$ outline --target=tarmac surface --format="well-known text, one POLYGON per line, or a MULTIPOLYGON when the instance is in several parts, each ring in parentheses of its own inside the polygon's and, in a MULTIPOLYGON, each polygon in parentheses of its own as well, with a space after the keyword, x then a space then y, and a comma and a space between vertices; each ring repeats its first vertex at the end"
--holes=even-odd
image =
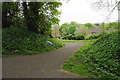
POLYGON ((29 55, 23 56, 7 57, 2 59, 2 77, 5 78, 83 78, 75 74, 62 70, 62 68, 61 67, 65 60, 67 60, 70 56, 74 55, 77 50, 82 46, 83 46, 85 42, 80 42, 82 43, 66 43, 65 42, 66 46, 52 51, 41 53, 43 54, 29 55))

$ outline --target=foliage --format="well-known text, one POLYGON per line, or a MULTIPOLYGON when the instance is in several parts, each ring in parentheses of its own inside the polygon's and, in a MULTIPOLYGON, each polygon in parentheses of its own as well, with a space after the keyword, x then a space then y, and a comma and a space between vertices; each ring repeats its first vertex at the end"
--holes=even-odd
POLYGON ((99 33, 102 34, 109 32, 114 32, 119 30, 119 26, 117 22, 110 22, 108 23, 101 23, 100 25, 100 29, 99 33))
POLYGON ((76 37, 75 35, 75 40, 84 40, 85 39, 84 35, 77 35, 76 37))
POLYGON ((26 54, 38 54, 38 53, 51 50, 64 46, 62 43, 62 41, 57 39, 53 39, 45 36, 41 34, 38 34, 34 32, 28 30, 24 28, 16 27, 12 27, 14 28, 4 28, 2 31, 2 51, 3 55, 11 55, 26 54))
POLYGON ((119 59, 120 53, 119 55, 120 49, 120 41, 119 43, 120 39, 120 32, 113 32, 111 33, 105 34, 103 35, 93 42, 88 44, 88 45, 81 48, 73 57, 68 60, 68 62, 63 65, 65 67, 62 67, 66 70, 76 73, 80 75, 79 73, 83 73, 82 72, 78 70, 81 66, 82 68, 81 64, 83 61, 83 65, 87 65, 88 66, 87 68, 90 73, 92 73, 92 76, 89 77, 104 79, 108 78, 112 80, 115 79, 113 80, 118 80, 120 73, 119 67, 120 67, 119 59), (72 66, 68 66, 70 62, 71 65, 72 63, 72 66), (79 66, 74 66, 77 65, 79 66))
POLYGON ((63 4, 60 2, 30 2, 27 4, 28 3, 23 3, 23 6, 25 10, 23 10, 23 12, 25 16, 26 21, 27 25, 26 23, 27 28, 33 31, 37 32, 41 34, 47 35, 51 34, 51 25, 54 24, 58 24, 59 21, 58 16, 60 13, 57 9, 59 7, 61 7, 59 6, 63 4))
POLYGON ((98 33, 102 34, 106 33, 105 28, 105 23, 104 22, 100 24, 100 32, 98 33))
POLYGON ((73 40, 74 38, 75 37, 71 34, 69 35, 67 35, 62 38, 63 39, 73 40))
POLYGON ((56 24, 58 24, 59 20, 58 18, 61 12, 57 10, 59 9, 56 9, 62 5, 62 3, 60 2, 2 2, 2 14, 3 14, 2 18, 3 24, 3 28, 9 27, 13 26, 11 27, 18 27, 19 24, 19 27, 25 27, 30 30, 34 32, 39 33, 44 35, 48 35, 47 36, 51 34, 51 25, 56 24))
POLYGON ((72 72, 77 74, 81 76, 82 77, 86 77, 84 78, 89 77, 90 77, 93 75, 89 73, 88 69, 90 66, 84 63, 85 58, 84 49, 85 51, 87 47, 88 47, 91 42, 89 42, 89 44, 86 44, 76 52, 74 56, 71 57, 67 60, 66 60, 62 66, 62 67, 64 70, 72 72))
POLYGON ((86 27, 90 28, 94 26, 90 23, 86 23, 85 25, 84 23, 85 27, 86 27))
POLYGON ((81 24, 76 23, 78 22, 73 21, 69 24, 75 26, 76 28, 81 26, 79 25, 81 24))
POLYGON ((65 36, 66 35, 69 28, 69 24, 67 23, 65 23, 60 26, 60 30, 61 36, 65 36))
POLYGON ((60 36, 64 36, 68 34, 67 33, 65 29, 66 28, 63 28, 60 33, 62 35, 60 36))
POLYGON ((73 24, 72 26, 70 26, 68 30, 68 34, 74 34, 75 30, 76 32, 76 28, 73 24))
POLYGON ((80 27, 80 29, 75 32, 75 35, 79 35, 83 34, 85 36, 92 34, 91 33, 88 28, 83 26, 84 27, 80 27))
POLYGON ((108 30, 113 30, 118 29, 118 23, 116 22, 111 22, 107 24, 106 23, 105 29, 108 30))
POLYGON ((99 26, 99 23, 95 23, 94 25, 99 26))
POLYGON ((91 66, 92 66, 92 69, 90 71, 96 75, 100 78, 118 78, 118 76, 120 73, 119 74, 119 69, 118 69, 120 65, 119 66, 118 59, 120 47, 119 44, 120 44, 119 42, 120 38, 119 35, 120 33, 118 32, 114 32, 110 34, 106 34, 97 39, 88 50, 86 54, 87 59, 86 62, 87 63, 91 66), (97 46, 97 48, 96 49, 93 47, 97 46), (94 70, 96 71, 93 71, 94 70))
POLYGON ((48 41, 52 42, 55 48, 59 48, 65 46, 65 44, 63 44, 63 41, 59 39, 54 38, 56 39, 50 38, 49 37, 48 41))
POLYGON ((73 21, 69 24, 72 25, 77 25, 77 22, 73 21))
POLYGON ((85 39, 84 35, 77 35, 77 36, 70 34, 71 35, 67 35, 62 38, 62 39, 75 40, 84 40, 85 39))
POLYGON ((52 37, 55 38, 60 37, 59 26, 57 25, 53 25, 52 30, 52 37))
POLYGON ((16 22, 17 18, 19 18, 18 15, 19 10, 20 12, 19 7, 19 3, 17 2, 2 2, 2 27, 4 28, 14 26, 17 21, 16 22))
POLYGON ((78 23, 73 21, 74 22, 69 23, 65 23, 60 26, 60 32, 62 37, 66 35, 73 34, 75 34, 73 33, 77 30, 75 29, 80 27, 80 23, 79 25, 78 23))
POLYGON ((100 34, 93 34, 88 36, 84 39, 88 40, 91 39, 96 39, 100 37, 102 35, 100 34))

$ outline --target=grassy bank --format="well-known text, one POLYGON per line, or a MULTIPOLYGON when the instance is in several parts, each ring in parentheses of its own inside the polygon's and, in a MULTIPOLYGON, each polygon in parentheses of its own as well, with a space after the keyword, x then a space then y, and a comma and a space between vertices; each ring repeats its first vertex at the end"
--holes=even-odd
POLYGON ((85 57, 84 50, 86 50, 86 48, 93 42, 90 42, 86 44, 77 51, 74 56, 71 57, 66 61, 65 62, 62 66, 62 67, 64 70, 72 72, 77 74, 83 77, 87 77, 86 78, 93 76, 92 75, 91 73, 87 73, 89 72, 88 69, 90 66, 88 66, 88 65, 84 63, 85 57))
POLYGON ((62 42, 62 40, 55 39, 47 37, 43 35, 35 33, 24 28, 16 27, 13 28, 3 28, 2 31, 2 52, 3 56, 14 55, 25 55, 36 54, 47 51, 53 50, 61 47, 65 45, 62 42))
POLYGON ((63 67, 63 69, 77 74, 82 76, 85 77, 100 78, 102 80, 107 78, 111 79, 118 80, 118 79, 120 75, 120 71, 119 67, 120 67, 119 61, 120 51, 120 41, 119 43, 120 39, 120 32, 115 32, 107 34, 106 34, 100 37, 96 40, 94 42, 90 42, 81 48, 80 49, 74 56, 69 58, 69 60, 64 63, 62 67, 63 67))

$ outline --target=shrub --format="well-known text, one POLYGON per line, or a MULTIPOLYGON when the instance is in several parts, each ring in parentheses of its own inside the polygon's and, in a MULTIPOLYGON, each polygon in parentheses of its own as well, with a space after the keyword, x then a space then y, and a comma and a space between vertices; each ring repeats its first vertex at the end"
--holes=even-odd
POLYGON ((75 40, 84 40, 84 38, 85 40, 84 35, 77 35, 76 37, 75 35, 75 40))
POLYGON ((52 50, 60 47, 63 46, 62 42, 60 41, 58 41, 55 39, 50 38, 41 34, 38 34, 28 30, 24 28, 18 27, 14 27, 12 28, 3 28, 2 33, 2 51, 3 55, 7 55, 18 54, 36 54, 41 52, 46 51, 52 50), (50 41, 52 44, 47 43, 47 41, 50 41), (53 44, 55 45, 52 45, 53 44))
POLYGON ((91 33, 89 29, 87 28, 89 27, 83 27, 85 26, 81 27, 80 26, 80 30, 79 28, 75 33, 75 35, 79 35, 83 34, 85 36, 92 34, 91 33))
POLYGON ((62 39, 66 39, 71 40, 75 37, 71 34, 69 35, 67 35, 62 38, 62 39))
MULTIPOLYGON (((119 70, 120 65, 119 61, 120 51, 120 32, 114 32, 106 34, 105 34, 98 38, 98 39, 91 43, 91 41, 88 45, 87 43, 87 46, 83 46, 72 58, 71 60, 71 58, 64 64, 68 65, 69 63, 73 64, 73 65, 71 68, 70 66, 68 67, 64 65, 63 65, 65 69, 67 67, 66 71, 67 70, 71 71, 68 69, 70 69, 74 70, 74 74, 75 73, 79 74, 78 73, 78 71, 75 70, 81 67, 81 66, 78 65, 82 65, 81 64, 81 63, 90 66, 86 68, 88 69, 87 70, 91 73, 92 73, 92 76, 91 77, 95 78, 99 78, 101 80, 108 80, 106 79, 114 80, 118 80, 120 75, 120 68, 119 70), (79 66, 77 67, 73 66, 76 65, 77 65, 79 66)), ((79 72, 80 73, 81 73, 83 72, 79 72)))
POLYGON ((52 39, 54 38, 49 38, 48 41, 52 42, 54 46, 54 47, 59 48, 64 46, 65 45, 61 43, 63 43, 62 40, 56 38, 52 39))
POLYGON ((119 53, 120 49, 120 44, 119 39, 120 41, 120 35, 119 37, 120 33, 118 32, 114 32, 112 33, 111 33, 103 35, 100 37, 94 42, 93 43, 93 44, 89 46, 90 47, 86 49, 84 53, 86 53, 86 56, 87 60, 85 62, 92 67, 90 70, 93 74, 100 78, 118 78, 118 77, 120 74, 120 69, 119 71, 120 64, 118 62, 119 53))
POLYGON ((95 39, 99 38, 102 34, 93 34, 88 36, 87 35, 86 40, 95 39))
POLYGON ((80 35, 74 36, 71 34, 72 35, 67 35, 62 38, 62 39, 75 40, 84 40, 85 39, 84 35, 80 35))
POLYGON ((63 37, 61 38, 63 39, 67 39, 67 37, 65 36, 63 37))

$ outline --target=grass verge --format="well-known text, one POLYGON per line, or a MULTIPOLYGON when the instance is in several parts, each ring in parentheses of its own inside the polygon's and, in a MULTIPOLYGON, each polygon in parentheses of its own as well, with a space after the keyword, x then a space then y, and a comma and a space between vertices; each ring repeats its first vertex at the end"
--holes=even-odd
POLYGON ((88 68, 91 66, 86 65, 84 62, 85 58, 85 54, 83 53, 82 53, 87 47, 87 45, 88 47, 91 42, 90 42, 88 43, 87 43, 76 52, 74 56, 71 57, 67 60, 65 62, 62 66, 62 67, 64 70, 72 72, 77 74, 81 76, 82 77, 88 78, 92 76, 91 72, 90 74, 88 70, 88 68))

